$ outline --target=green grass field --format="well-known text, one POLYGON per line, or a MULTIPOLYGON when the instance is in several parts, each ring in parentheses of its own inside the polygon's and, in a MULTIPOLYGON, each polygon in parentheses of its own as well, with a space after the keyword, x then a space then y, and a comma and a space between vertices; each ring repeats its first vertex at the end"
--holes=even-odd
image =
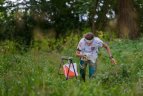
POLYGON ((92 79, 88 79, 88 73, 86 78, 86 82, 81 82, 79 77, 78 75, 78 79, 74 78, 73 79, 65 80, 65 76, 63 75, 59 75, 58 72, 59 66, 61 62, 61 56, 65 55, 72 56, 74 57, 73 61, 77 63, 78 66, 79 64, 79 60, 74 54, 76 49, 76 44, 71 48, 66 46, 62 52, 53 51, 53 52, 36 51, 32 50, 26 53, 22 54, 4 54, 0 53, 0 96, 143 96, 143 38, 141 38, 141 39, 133 41, 129 40, 116 40, 109 42, 110 47, 112 51, 114 57, 117 61, 117 65, 114 65, 110 64, 109 58, 105 50, 106 49, 101 49, 100 52, 97 67, 96 77, 92 79))

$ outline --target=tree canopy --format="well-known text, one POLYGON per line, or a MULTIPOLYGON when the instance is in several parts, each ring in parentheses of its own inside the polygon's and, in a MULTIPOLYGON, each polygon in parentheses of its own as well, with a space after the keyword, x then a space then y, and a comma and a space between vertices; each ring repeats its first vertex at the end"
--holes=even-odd
POLYGON ((9 39, 12 40, 24 41, 28 45, 33 38, 33 30, 36 28, 40 28, 43 32, 48 33, 51 28, 56 35, 55 38, 58 38, 67 34, 70 32, 76 32, 81 33, 83 29, 87 28, 91 29, 92 32, 96 34, 98 30, 99 31, 105 31, 111 27, 109 22, 112 21, 117 22, 117 26, 113 24, 116 28, 115 28, 114 32, 118 34, 119 37, 124 38, 138 38, 143 28, 143 21, 142 17, 143 1, 141 0, 87 0, 0 0, 0 33, 1 40, 9 39), (123 25, 127 27, 120 26, 123 25), (129 31, 131 32, 127 32, 127 30, 129 31), (126 6, 129 5, 131 6, 126 6))

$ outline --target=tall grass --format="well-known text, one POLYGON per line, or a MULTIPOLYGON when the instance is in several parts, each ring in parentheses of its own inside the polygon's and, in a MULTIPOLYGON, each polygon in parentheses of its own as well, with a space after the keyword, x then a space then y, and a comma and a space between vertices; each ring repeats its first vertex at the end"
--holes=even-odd
MULTIPOLYGON (((96 77, 90 80, 87 75, 86 82, 82 82, 78 76, 78 79, 73 78, 66 81, 64 75, 58 75, 58 71, 61 60, 60 61, 61 56, 65 55, 74 57, 74 61, 79 65, 79 59, 75 56, 75 52, 78 40, 79 40, 78 36, 73 38, 69 37, 65 38, 68 40, 66 42, 57 44, 55 48, 59 46, 62 49, 57 49, 57 51, 43 51, 33 49, 30 51, 23 54, 14 53, 6 54, 1 53, 0 58, 0 96, 142 96, 143 94, 143 57, 143 48, 142 50, 143 43, 143 39, 135 40, 136 41, 115 39, 114 41, 109 42, 113 55, 117 61, 117 65, 112 65, 105 50, 106 49, 101 49, 100 52, 97 67, 96 77)), ((63 41, 58 41, 61 42, 63 41)))

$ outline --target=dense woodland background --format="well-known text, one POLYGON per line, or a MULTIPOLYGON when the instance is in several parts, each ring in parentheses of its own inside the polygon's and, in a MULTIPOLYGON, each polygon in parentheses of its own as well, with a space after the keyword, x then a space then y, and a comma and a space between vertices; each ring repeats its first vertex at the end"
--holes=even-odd
POLYGON ((143 35, 143 0, 0 0, 0 96, 143 96, 143 35), (96 77, 92 80, 87 79, 85 83, 81 82, 78 76, 77 81, 75 78, 70 80, 66 81, 64 75, 58 75, 59 66, 61 63, 61 56, 72 56, 75 63, 77 63, 79 69, 79 58, 75 57, 76 47, 79 41, 83 36, 87 32, 92 32, 99 37, 109 45, 111 49, 112 53, 114 57, 117 61, 117 65, 111 65, 108 55, 104 49, 100 49, 99 58, 97 64, 97 73, 96 77))
POLYGON ((27 46, 31 45, 36 42, 34 40, 39 39, 43 38, 39 36, 45 36, 45 38, 55 38, 53 39, 63 38, 68 34, 79 34, 79 35, 83 33, 83 31, 91 31, 95 34, 97 35, 103 32, 103 34, 108 34, 111 36, 109 37, 121 38, 134 39, 139 38, 142 32, 143 28, 143 21, 142 17, 143 11, 143 1, 141 0, 0 0, 0 40, 3 41, 8 40, 16 42, 27 46))

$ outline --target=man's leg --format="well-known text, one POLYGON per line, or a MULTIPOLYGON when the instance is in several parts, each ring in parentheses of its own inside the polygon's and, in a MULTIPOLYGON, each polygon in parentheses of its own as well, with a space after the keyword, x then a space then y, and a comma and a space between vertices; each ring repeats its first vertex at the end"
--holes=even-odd
POLYGON ((86 70, 86 67, 87 65, 85 61, 81 60, 80 61, 80 74, 82 81, 83 79, 85 83, 86 70))
POLYGON ((91 63, 93 62, 89 61, 89 78, 93 77, 95 75, 96 69, 96 63, 91 63))

